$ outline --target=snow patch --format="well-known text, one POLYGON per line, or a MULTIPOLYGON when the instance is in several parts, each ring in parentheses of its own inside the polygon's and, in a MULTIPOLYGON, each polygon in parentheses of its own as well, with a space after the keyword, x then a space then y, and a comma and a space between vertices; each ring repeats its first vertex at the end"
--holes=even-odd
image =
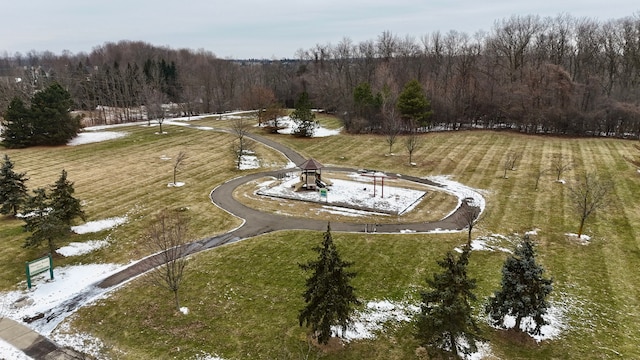
POLYGON ((171 182, 167 184, 167 187, 181 187, 185 185, 185 183, 183 182, 174 182, 176 183, 171 182))
POLYGON ((538 235, 538 231, 540 231, 540 229, 536 228, 535 229, 525 232, 525 235, 530 236, 536 236, 538 235))
MULTIPOLYGON (((426 178, 441 185, 443 190, 458 197, 458 206, 454 209, 456 209, 461 205, 463 200, 466 200, 470 206, 478 207, 480 210, 478 217, 484 212, 486 206, 484 196, 477 190, 462 184, 452 180, 451 181, 449 176, 431 176, 426 178)), ((451 213, 444 217, 446 218, 451 215, 451 213)), ((452 213, 456 211, 453 209, 452 213)))
POLYGON ((380 301, 371 301, 367 303, 364 310, 356 312, 353 318, 354 320, 344 333, 340 327, 332 327, 333 333, 347 342, 360 339, 371 339, 375 337, 377 333, 383 331, 385 324, 391 322, 407 322, 411 321, 413 316, 420 311, 420 307, 406 303, 397 303, 386 300, 380 301))
POLYGON ((2 357, 2 359, 19 360, 31 360, 34 358, 29 357, 23 352, 19 350, 11 345, 0 339, 0 354, 2 357))
POLYGON ((189 314, 190 311, 189 310, 187 307, 181 307, 180 310, 180 312, 184 314, 185 315, 189 314))
POLYGON ((57 253, 66 257, 73 256, 83 255, 107 246, 109 243, 107 238, 103 240, 92 240, 85 242, 73 242, 56 250, 57 253))
MULTIPOLYGON (((25 283, 23 291, 13 291, 0 293, 5 305, 3 315, 21 323, 23 318, 36 316, 60 305, 79 294, 88 292, 94 296, 104 293, 107 289, 95 289, 90 285, 109 276, 120 269, 121 265, 111 264, 93 264, 58 267, 54 267, 54 280, 49 280, 49 272, 37 276, 32 279, 32 288, 28 291, 25 283), (93 289, 92 293, 86 289, 93 289)), ((39 321, 33 322, 29 326, 39 333, 45 335, 49 335, 63 319, 63 315, 49 321, 39 321)), ((85 299, 87 302, 91 299, 85 299)))
POLYGON ((66 145, 74 146, 92 143, 99 142, 121 138, 127 136, 128 134, 124 132, 104 131, 94 131, 86 132, 86 131, 80 133, 74 138, 69 141, 66 145))
POLYGON ((244 170, 255 169, 260 168, 260 162, 255 153, 251 152, 245 152, 240 158, 240 163, 238 169, 240 170, 244 170))
MULTIPOLYGON (((278 131, 278 133, 283 134, 292 134, 296 126, 295 122, 288 116, 278 118, 278 125, 284 127, 278 131)), ((317 125, 314 130, 312 137, 324 137, 339 135, 342 129, 328 129, 321 126, 317 125)))
POLYGON ((572 233, 566 233, 564 234, 570 238, 573 238, 577 240, 580 244, 584 245, 588 245, 590 243, 591 239, 591 237, 587 235, 583 234, 578 237, 578 234, 572 233))
POLYGON ((408 211, 420 201, 427 191, 422 191, 391 186, 385 184, 383 199, 381 186, 377 185, 374 197, 374 187, 369 183, 361 181, 352 181, 337 179, 331 179, 333 185, 328 186, 328 190, 326 198, 321 198, 319 192, 315 191, 294 191, 294 188, 300 181, 298 177, 293 177, 275 186, 260 188, 257 193, 263 195, 296 200, 317 201, 321 201, 336 206, 343 204, 358 207, 362 210, 366 210, 391 213, 397 214, 408 211))
MULTIPOLYGON (((559 303, 555 304, 551 304, 543 318, 548 324, 541 327, 539 335, 529 335, 538 342, 545 340, 551 340, 556 338, 564 331, 568 329, 568 319, 567 314, 568 310, 567 306, 559 303)), ((520 327, 521 331, 527 331, 535 329, 536 324, 533 318, 529 317, 524 317, 521 322, 520 327)), ((506 315, 504 319, 502 327, 507 329, 515 327, 515 316, 506 315)))
POLYGON ((110 229, 125 223, 129 220, 125 215, 124 217, 116 217, 100 220, 87 222, 86 224, 71 227, 71 230, 77 234, 81 234, 92 233, 110 229))

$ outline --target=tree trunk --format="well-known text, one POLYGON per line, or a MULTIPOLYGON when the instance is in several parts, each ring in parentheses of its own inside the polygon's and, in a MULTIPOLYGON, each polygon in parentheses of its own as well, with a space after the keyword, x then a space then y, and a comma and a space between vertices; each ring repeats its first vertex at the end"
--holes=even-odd
POLYGON ((178 311, 180 311, 180 305, 178 293, 178 291, 177 289, 173 291, 174 293, 174 298, 177 312, 178 311))
POLYGON ((583 231, 584 224, 586 219, 584 218, 582 218, 580 224, 578 231, 578 235, 577 233, 579 239, 580 239, 583 231))
POLYGON ((514 327, 517 331, 521 331, 520 327, 522 318, 522 316, 517 316, 516 318, 516 322, 514 327))

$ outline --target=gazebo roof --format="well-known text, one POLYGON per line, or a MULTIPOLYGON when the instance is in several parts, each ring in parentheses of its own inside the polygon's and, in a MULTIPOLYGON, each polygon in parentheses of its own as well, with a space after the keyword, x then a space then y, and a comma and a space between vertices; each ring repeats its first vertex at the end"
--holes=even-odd
POLYGON ((322 164, 317 161, 313 159, 306 160, 306 161, 297 167, 301 168, 303 170, 316 170, 320 169, 324 167, 322 164))

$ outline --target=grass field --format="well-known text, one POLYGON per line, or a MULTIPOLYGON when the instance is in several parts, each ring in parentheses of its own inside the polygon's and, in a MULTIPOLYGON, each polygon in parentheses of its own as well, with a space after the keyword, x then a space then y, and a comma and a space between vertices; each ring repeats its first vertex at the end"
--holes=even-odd
MULTIPOLYGON (((635 142, 610 139, 577 139, 527 136, 518 134, 479 131, 427 134, 422 136, 411 167, 401 139, 390 157, 384 137, 344 135, 310 139, 268 135, 325 164, 376 169, 420 176, 449 175, 455 180, 485 192, 487 209, 474 230, 474 236, 493 234, 509 235, 537 229, 538 259, 555 281, 551 300, 567 304, 568 328, 556 339, 537 344, 482 325, 496 359, 640 358, 637 340, 640 336, 640 262, 639 239, 640 211, 636 203, 640 192, 640 174, 628 160, 640 156, 635 142), (577 231, 578 221, 571 209, 567 188, 576 175, 589 169, 614 183, 608 207, 591 218, 584 231, 593 239, 585 246, 564 234, 577 231), (568 184, 555 183, 553 175, 544 175, 536 192, 534 172, 548 168, 555 153, 573 161, 575 167, 562 176, 568 184), (524 153, 515 170, 503 178, 503 161, 511 150, 524 153)), ((265 235, 193 256, 182 294, 183 302, 192 312, 185 316, 172 310, 171 295, 149 285, 142 277, 93 306, 78 310, 71 324, 75 329, 92 334, 103 340, 114 359, 192 358, 203 353, 216 354, 227 359, 297 359, 309 355, 332 359, 408 359, 416 357, 411 323, 391 324, 377 339, 356 341, 326 353, 308 347, 304 330, 297 325, 297 312, 302 306, 301 294, 305 276, 296 265, 314 256, 310 248, 321 240, 320 232, 285 232, 265 235)), ((28 172, 30 188, 53 183, 63 168, 67 170, 90 220, 127 215, 131 221, 111 233, 111 246, 76 259, 56 259, 61 264, 100 262, 125 262, 143 256, 140 240, 149 215, 159 208, 187 208, 193 222, 194 239, 220 233, 237 226, 240 222, 209 203, 207 196, 212 187, 242 173, 235 170, 231 150, 232 135, 168 125, 168 135, 154 135, 155 129, 137 126, 122 129, 130 134, 122 139, 73 147, 7 150, 17 170, 28 172), (172 162, 159 159, 162 155, 173 156, 184 150, 189 158, 178 178, 187 185, 170 189, 172 162)), ((334 233, 334 238, 345 259, 355 262, 357 295, 365 301, 380 299, 415 302, 426 277, 436 270, 436 260, 465 241, 465 234, 427 235, 366 235, 334 233)), ((0 288, 12 289, 23 279, 23 264, 46 250, 20 248, 26 234, 21 231, 21 221, 0 218, 0 235, 6 247, 0 255, 0 288)), ((499 284, 504 252, 473 252, 469 273, 479 281, 477 309, 499 284)), ((268 163, 284 165, 287 161, 273 150, 256 145, 257 154, 268 163)), ((224 121, 210 119, 196 122, 205 126, 227 126, 224 121)), ((80 241, 95 238, 101 234, 75 235, 67 241, 80 241)), ((336 120, 322 118, 322 122, 338 127, 336 120)))

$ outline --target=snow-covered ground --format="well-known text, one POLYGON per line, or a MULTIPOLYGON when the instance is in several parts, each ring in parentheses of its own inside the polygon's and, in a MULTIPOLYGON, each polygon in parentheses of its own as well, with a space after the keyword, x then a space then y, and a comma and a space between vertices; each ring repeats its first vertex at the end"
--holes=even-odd
MULTIPOLYGON (((289 116, 285 116, 278 119, 278 125, 283 127, 283 129, 278 130, 278 133, 283 134, 292 134, 296 126, 293 120, 289 116)), ((313 137, 324 137, 338 135, 341 131, 341 129, 328 129, 318 125, 314 130, 313 137)))
POLYGON ((110 229, 122 224, 126 223, 129 219, 125 216, 121 217, 115 217, 101 220, 93 221, 88 222, 84 224, 72 227, 71 230, 77 234, 82 234, 98 232, 110 229))
POLYGON ((67 145, 74 146, 85 144, 105 141, 120 138, 126 136, 127 134, 126 132, 104 131, 86 131, 86 130, 78 134, 78 136, 68 142, 67 145))
MULTIPOLYGON (((421 198, 427 193, 423 191, 387 185, 383 188, 377 183, 374 197, 374 187, 371 179, 355 173, 351 175, 352 181, 337 179, 329 179, 333 184, 328 187, 326 198, 321 196, 319 191, 294 191, 294 187, 301 181, 296 175, 282 182, 275 180, 261 184, 257 194, 290 199, 325 202, 329 205, 334 206, 342 205, 356 207, 362 210, 385 213, 400 214, 409 210, 418 203, 421 198)), ((328 211, 335 211, 335 209, 328 209, 328 211)))

